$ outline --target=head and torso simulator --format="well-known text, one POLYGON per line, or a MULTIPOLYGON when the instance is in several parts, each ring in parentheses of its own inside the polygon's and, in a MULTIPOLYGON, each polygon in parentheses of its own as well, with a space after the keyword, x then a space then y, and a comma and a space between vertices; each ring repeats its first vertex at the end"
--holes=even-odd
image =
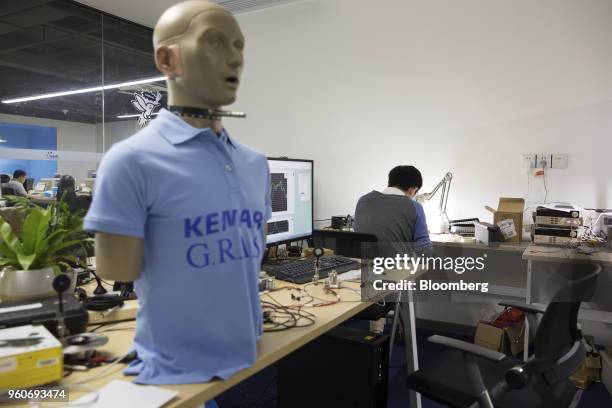
POLYGON ((154 384, 193 383, 209 381, 216 377, 225 379, 255 362, 256 342, 262 332, 262 313, 258 293, 258 277, 264 249, 264 227, 270 216, 269 173, 266 158, 228 135, 221 122, 223 116, 244 116, 220 109, 235 102, 243 64, 244 38, 235 17, 219 5, 209 1, 192 0, 174 4, 158 19, 153 36, 156 66, 167 78, 168 110, 163 109, 147 126, 131 137, 114 145, 104 156, 97 172, 96 192, 85 222, 85 229, 96 231, 96 253, 98 273, 101 277, 121 281, 133 281, 140 302, 134 346, 139 358, 125 372, 137 375, 136 382, 154 384))

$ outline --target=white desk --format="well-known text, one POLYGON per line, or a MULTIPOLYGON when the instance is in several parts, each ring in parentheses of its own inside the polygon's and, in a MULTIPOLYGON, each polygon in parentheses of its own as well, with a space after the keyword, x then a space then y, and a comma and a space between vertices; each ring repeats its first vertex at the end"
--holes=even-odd
MULTIPOLYGON (((603 266, 612 266, 612 253, 606 248, 602 247, 596 252, 590 255, 578 253, 576 249, 567 247, 530 244, 525 250, 522 257, 527 261, 527 290, 526 303, 530 304, 533 303, 533 262, 562 263, 597 263, 603 266)), ((588 309, 581 307, 579 314, 579 319, 595 321, 605 323, 612 324, 612 313, 601 310, 588 309)), ((530 329, 528 322, 525 327, 525 343, 524 358, 528 359, 528 346, 530 329)))

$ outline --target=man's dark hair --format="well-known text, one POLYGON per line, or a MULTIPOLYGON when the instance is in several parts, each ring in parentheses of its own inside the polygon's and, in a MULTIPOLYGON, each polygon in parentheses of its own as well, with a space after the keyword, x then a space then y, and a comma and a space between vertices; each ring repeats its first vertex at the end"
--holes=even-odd
POLYGON ((412 187, 419 189, 422 187, 422 176, 419 170, 413 166, 406 165, 404 166, 398 166, 394 168, 389 172, 388 181, 388 187, 395 187, 405 192, 412 187))
POLYGON ((13 174, 13 178, 16 179, 23 176, 25 177, 27 174, 24 170, 20 169, 16 170, 15 170, 13 174))

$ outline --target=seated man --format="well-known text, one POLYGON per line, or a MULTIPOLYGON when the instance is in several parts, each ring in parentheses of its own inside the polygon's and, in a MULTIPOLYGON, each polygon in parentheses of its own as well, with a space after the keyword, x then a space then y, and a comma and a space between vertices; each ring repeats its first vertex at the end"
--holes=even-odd
MULTIPOLYGON (((373 234, 377 237, 380 248, 386 249, 379 256, 393 257, 398 253, 407 253, 419 256, 429 256, 432 252, 432 246, 429 236, 423 207, 413 199, 422 185, 422 177, 420 171, 412 166, 397 166, 390 171, 388 179, 388 186, 383 192, 373 191, 363 196, 359 199, 356 207, 354 228, 356 232, 373 234)), ((383 318, 371 324, 371 331, 383 332, 385 319, 383 318)))
POLYGON ((2 187, 6 188, 7 187, 13 189, 14 195, 19 196, 26 197, 27 193, 24 187, 24 183, 26 179, 27 173, 23 170, 19 169, 14 171, 13 179, 8 182, 2 184, 2 187))

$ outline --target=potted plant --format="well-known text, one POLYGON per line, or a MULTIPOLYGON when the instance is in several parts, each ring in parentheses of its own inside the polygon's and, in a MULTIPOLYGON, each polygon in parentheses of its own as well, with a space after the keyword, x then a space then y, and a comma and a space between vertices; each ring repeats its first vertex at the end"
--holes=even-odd
POLYGON ((44 209, 32 204, 26 199, 8 198, 17 206, 25 207, 27 213, 20 236, 16 235, 11 226, 0 215, 0 300, 22 300, 52 296, 55 292, 52 287, 53 278, 63 270, 70 270, 72 265, 81 263, 73 253, 74 249, 89 245, 91 240, 82 229, 82 215, 70 213, 62 199, 44 209))

